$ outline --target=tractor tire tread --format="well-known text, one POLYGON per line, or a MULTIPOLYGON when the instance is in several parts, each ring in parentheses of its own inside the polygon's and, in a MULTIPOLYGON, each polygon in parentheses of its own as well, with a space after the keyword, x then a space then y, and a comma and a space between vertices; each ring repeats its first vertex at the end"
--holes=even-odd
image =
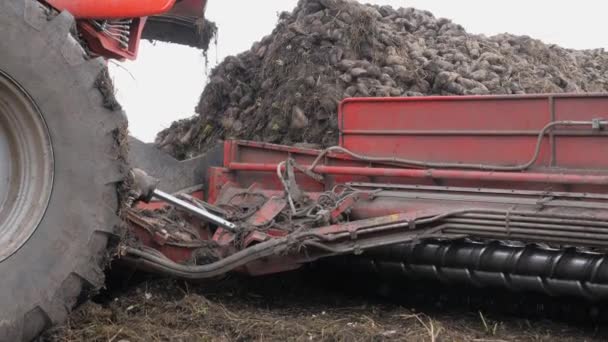
POLYGON ((40 31, 40 35, 48 42, 46 49, 55 49, 63 58, 63 62, 73 70, 74 87, 85 88, 89 103, 97 104, 84 115, 85 119, 99 125, 93 128, 97 141, 92 152, 105 157, 106 162, 102 163, 93 181, 97 183, 102 192, 96 199, 85 199, 83 206, 98 206, 87 227, 79 227, 73 230, 88 234, 88 245, 83 245, 77 260, 71 263, 65 262, 62 266, 70 264, 72 269, 62 269, 57 273, 64 273, 63 280, 55 287, 47 291, 50 295, 19 304, 19 309, 0 317, 0 341, 29 341, 36 338, 45 330, 64 321, 75 306, 89 295, 99 290, 104 284, 104 269, 109 259, 108 241, 119 236, 121 228, 119 183, 124 179, 127 168, 125 150, 121 145, 125 143, 126 117, 120 108, 108 109, 104 104, 106 96, 97 85, 98 80, 107 68, 102 58, 89 59, 84 49, 72 34, 75 24, 73 16, 67 12, 62 12, 49 19, 49 10, 35 0, 5 0, 0 5, 0 23, 3 16, 21 17, 22 23, 15 21, 15 25, 28 25, 32 30, 40 31), (104 198, 101 204, 99 198, 104 198))

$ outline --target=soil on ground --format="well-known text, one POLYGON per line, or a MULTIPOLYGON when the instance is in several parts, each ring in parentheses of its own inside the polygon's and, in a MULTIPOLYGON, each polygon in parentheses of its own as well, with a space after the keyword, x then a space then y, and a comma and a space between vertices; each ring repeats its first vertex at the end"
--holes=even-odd
MULTIPOLYGON (((74 312, 67 323, 49 332, 43 339, 50 341, 266 341, 601 341, 608 337, 604 332, 585 320, 550 321, 539 316, 524 318, 503 314, 497 307, 477 309, 444 305, 443 294, 437 292, 430 295, 424 304, 377 296, 367 291, 347 289, 343 283, 331 277, 316 277, 308 272, 298 272, 291 274, 250 279, 235 276, 219 281, 195 284, 172 280, 150 279, 116 287, 74 312)), ((472 292, 462 292, 470 296, 472 292)))

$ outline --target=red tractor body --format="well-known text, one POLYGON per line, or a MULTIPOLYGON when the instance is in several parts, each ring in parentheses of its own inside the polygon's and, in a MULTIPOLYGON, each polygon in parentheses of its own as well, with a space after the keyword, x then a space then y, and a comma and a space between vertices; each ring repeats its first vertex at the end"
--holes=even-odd
POLYGON ((148 17, 180 17, 182 21, 188 24, 203 20, 207 0, 161 0, 139 1, 119 0, 103 1, 85 0, 47 0, 49 4, 58 11, 68 11, 77 19, 80 33, 87 44, 92 54, 114 59, 136 59, 139 45, 148 17))
POLYGON ((140 1, 118 0, 103 1, 85 0, 48 0, 48 3, 60 11, 67 10, 78 19, 121 19, 156 15, 165 13, 171 9, 175 3, 175 0, 156 0, 140 1))

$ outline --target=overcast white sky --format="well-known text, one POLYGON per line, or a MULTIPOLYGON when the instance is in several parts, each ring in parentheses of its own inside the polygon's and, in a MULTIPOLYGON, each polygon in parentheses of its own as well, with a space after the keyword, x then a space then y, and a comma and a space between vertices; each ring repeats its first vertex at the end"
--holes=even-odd
MULTIPOLYGON (((608 3, 601 0, 458 0, 370 0, 361 2, 402 7, 413 7, 429 10, 438 17, 446 17, 463 26, 470 32, 490 35, 506 32, 529 36, 570 48, 582 49, 608 47, 607 21, 608 3)), ((207 73, 203 56, 199 50, 171 44, 142 42, 139 59, 135 62, 111 63, 110 68, 118 90, 118 97, 129 117, 131 134, 145 141, 151 142, 159 130, 169 127, 172 121, 192 116, 199 97, 205 85, 207 73)), ((219 25, 219 46, 209 51, 209 70, 226 56, 236 54, 250 48, 251 44, 271 32, 277 21, 277 14, 286 10, 291 12, 298 0, 233 0, 229 1, 209 0, 207 17, 219 25)))

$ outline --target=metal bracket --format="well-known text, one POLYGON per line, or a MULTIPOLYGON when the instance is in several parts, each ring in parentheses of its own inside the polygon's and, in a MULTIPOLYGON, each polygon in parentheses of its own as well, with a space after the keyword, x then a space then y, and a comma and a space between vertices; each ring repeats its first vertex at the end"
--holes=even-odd
POLYGON ((602 130, 605 123, 604 119, 600 118, 596 118, 592 119, 592 129, 598 131, 602 130))

